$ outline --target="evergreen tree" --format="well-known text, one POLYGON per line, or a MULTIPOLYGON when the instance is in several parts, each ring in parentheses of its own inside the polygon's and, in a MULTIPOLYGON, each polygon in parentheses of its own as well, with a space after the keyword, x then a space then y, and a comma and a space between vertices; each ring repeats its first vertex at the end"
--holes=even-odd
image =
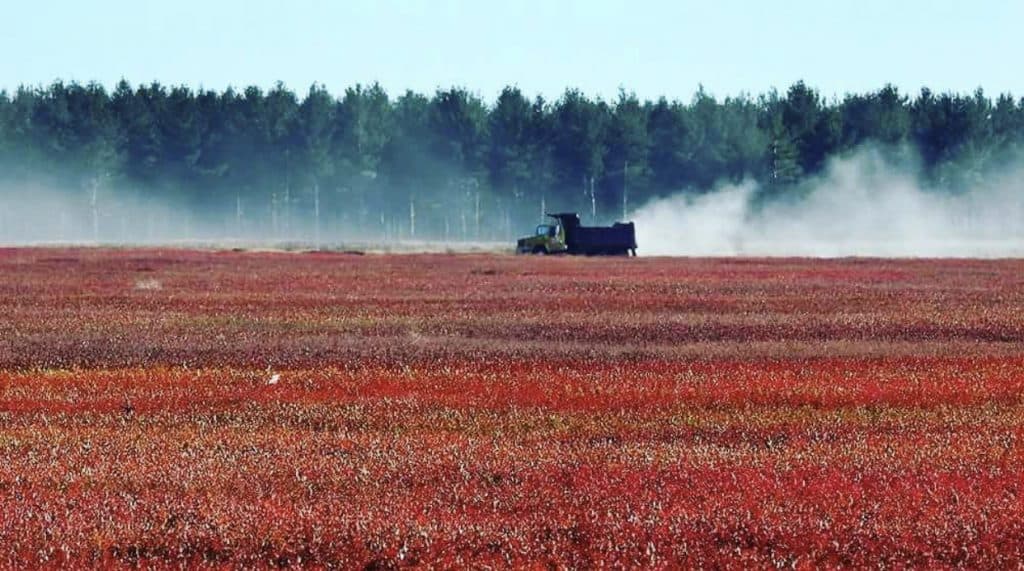
POLYGON ((298 108, 297 116, 298 148, 296 153, 298 170, 307 190, 307 212, 313 229, 311 237, 316 245, 320 244, 322 228, 322 201, 329 200, 329 195, 322 194, 322 182, 333 173, 332 146, 336 125, 335 118, 336 108, 334 99, 323 86, 314 84, 298 108))
POLYGON ((633 202, 638 204, 649 198, 649 183, 650 171, 648 162, 650 149, 648 130, 650 106, 641 103, 635 94, 620 91, 618 99, 612 111, 607 139, 607 151, 605 159, 609 171, 604 178, 601 186, 603 203, 602 210, 626 217, 631 195, 633 202))
POLYGON ((592 101, 576 90, 568 90, 554 106, 552 124, 552 148, 558 209, 579 209, 593 220, 596 213, 595 181, 604 174, 605 142, 610 114, 607 106, 602 100, 592 101))
POLYGON ((534 162, 535 145, 533 129, 534 111, 531 103, 518 88, 506 87, 500 95, 489 117, 490 146, 488 152, 488 166, 491 187, 519 211, 525 198, 534 162))
POLYGON ((367 224, 373 213, 379 211, 384 201, 374 193, 379 190, 378 177, 385 150, 393 135, 394 127, 390 100, 381 86, 375 83, 367 89, 360 85, 347 89, 338 109, 335 148, 336 173, 342 202, 349 204, 355 215, 345 218, 361 225, 367 224))
POLYGON ((649 115, 648 133, 650 140, 650 163, 653 188, 666 194, 684 189, 688 180, 686 171, 687 153, 686 142, 688 138, 687 111, 683 105, 677 102, 670 103, 662 97, 652 108, 649 115))

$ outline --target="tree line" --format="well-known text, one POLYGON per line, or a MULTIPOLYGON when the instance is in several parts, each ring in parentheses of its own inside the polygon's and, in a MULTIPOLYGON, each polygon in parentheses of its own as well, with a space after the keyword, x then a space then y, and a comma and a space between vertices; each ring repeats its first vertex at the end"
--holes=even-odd
POLYGON ((828 99, 801 81, 782 93, 717 98, 700 89, 690 100, 643 100, 623 90, 611 102, 570 89, 554 101, 528 96, 516 87, 506 87, 492 103, 464 88, 440 89, 430 96, 408 91, 394 98, 378 85, 350 87, 338 96, 315 84, 301 97, 280 83, 268 91, 255 87, 217 92, 180 86, 118 84, 112 92, 100 85, 56 82, 46 87, 24 87, 0 94, 0 188, 6 189, 10 204, 43 188, 65 196, 96 240, 107 235, 125 205, 163 204, 171 214, 154 223, 175 225, 185 238, 199 219, 218 221, 225 234, 280 239, 507 239, 540 220, 542 210, 576 210, 595 223, 628 217, 632 208, 652 198, 682 191, 701 193, 724 181, 757 180, 765 192, 782 194, 823 169, 829 159, 869 143, 919 154, 923 175, 938 187, 964 189, 993 166, 1018 154, 1024 144, 1024 101, 1005 95, 938 93, 925 89, 912 97, 889 85, 873 92, 828 99))

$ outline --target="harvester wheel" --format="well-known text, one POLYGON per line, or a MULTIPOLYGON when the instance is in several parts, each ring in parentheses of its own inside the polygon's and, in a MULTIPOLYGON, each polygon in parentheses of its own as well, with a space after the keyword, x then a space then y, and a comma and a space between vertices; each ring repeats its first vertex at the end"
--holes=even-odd
POLYGON ((547 255, 548 253, 546 249, 542 246, 536 246, 531 252, 535 255, 547 255))

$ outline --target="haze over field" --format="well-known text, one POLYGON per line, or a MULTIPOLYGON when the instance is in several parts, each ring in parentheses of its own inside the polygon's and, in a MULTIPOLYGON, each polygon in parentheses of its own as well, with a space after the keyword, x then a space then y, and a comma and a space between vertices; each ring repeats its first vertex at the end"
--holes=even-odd
MULTIPOLYGON (((705 256, 759 256, 1014 257, 1024 256, 1024 168, 1017 160, 979 176, 975 185, 960 192, 945 191, 923 181, 921 164, 912 151, 865 147, 847 156, 830 160, 824 170, 780 196, 769 195, 770 189, 751 177, 739 183, 723 182, 706 192, 689 190, 650 199, 628 216, 636 222, 640 255, 705 256)), ((102 198, 113 206, 92 203, 90 193, 33 186, 7 187, 0 191, 0 235, 7 244, 67 243, 148 244, 181 243, 314 246, 339 247, 346 243, 373 246, 416 250, 496 248, 504 244, 492 231, 484 241, 465 235, 431 236, 418 240, 407 235, 388 235, 388 227, 379 223, 332 232, 322 227, 319 238, 311 212, 298 207, 288 228, 253 228, 245 227, 249 213, 236 212, 214 217, 185 203, 176 205, 161 197, 127 192, 102 198)), ((540 216, 535 212, 514 212, 516 221, 540 216)), ((524 226, 513 230, 529 233, 530 227, 524 226)))
MULTIPOLYGON (((1024 170, 1019 163, 1007 165, 980 178, 976 185, 957 194, 933 187, 921 179, 919 162, 893 159, 892 154, 876 148, 865 148, 845 157, 830 160, 823 172, 801 183, 789 196, 766 196, 766 188, 751 177, 739 183, 723 182, 706 192, 684 191, 648 200, 628 216, 636 222, 640 255, 705 256, 758 256, 1017 257, 1024 255, 1024 170)), ((61 191, 40 187, 6 188, 0 195, 0 233, 6 244, 71 243, 146 244, 205 243, 314 246, 317 232, 309 212, 300 209, 286 235, 282 229, 242 228, 230 214, 218 218, 156 198, 128 194, 105 198, 115 206, 92 205, 88 193, 61 191)), ((318 243, 327 247, 351 244, 397 248, 400 241, 409 249, 438 249, 430 244, 436 241, 454 249, 488 247, 504 244, 491 233, 488 240, 473 240, 471 236, 430 236, 418 241, 408 236, 387 236, 387 228, 378 224, 336 232, 322 230, 318 243)), ((517 221, 539 215, 536 211, 514 213, 517 221)), ((525 233, 531 230, 525 226, 513 230, 525 233)))

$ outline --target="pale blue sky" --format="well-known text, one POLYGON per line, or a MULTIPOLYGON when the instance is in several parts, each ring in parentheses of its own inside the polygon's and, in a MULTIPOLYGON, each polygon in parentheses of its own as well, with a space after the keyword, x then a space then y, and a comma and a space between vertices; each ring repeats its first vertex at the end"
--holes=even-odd
POLYGON ((1008 91, 1024 96, 1024 0, 777 0, 770 2, 727 0, 678 1, 662 0, 532 0, 510 1, 408 0, 286 1, 266 0, 91 0, 2 0, 3 32, 0 36, 0 88, 51 83, 55 79, 101 82, 111 87, 122 76, 135 84, 152 81, 220 89, 254 84, 266 87, 279 80, 302 93, 316 80, 338 94, 348 85, 378 81, 393 95, 407 88, 429 93, 439 86, 462 85, 492 101, 504 84, 516 84, 526 92, 555 98, 569 85, 610 99, 621 85, 648 99, 661 95, 688 100, 699 83, 718 96, 786 87, 801 77, 828 96, 874 89, 889 81, 915 94, 923 84, 938 90, 970 91, 979 86, 992 94, 1008 91))

